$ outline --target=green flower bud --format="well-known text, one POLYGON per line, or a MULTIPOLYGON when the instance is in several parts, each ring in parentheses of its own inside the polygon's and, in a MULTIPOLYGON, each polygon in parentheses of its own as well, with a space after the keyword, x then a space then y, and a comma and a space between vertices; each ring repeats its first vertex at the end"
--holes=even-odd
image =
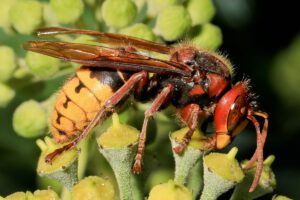
POLYGON ((249 200, 258 198, 266 194, 271 193, 273 192, 276 186, 276 181, 275 176, 271 168, 271 166, 275 159, 275 156, 271 155, 272 156, 267 157, 264 162, 263 169, 257 188, 253 192, 249 192, 249 189, 253 181, 256 170, 256 165, 254 166, 250 169, 246 171, 245 172, 245 178, 242 182, 237 185, 234 191, 230 200, 249 200))
POLYGON ((5 82, 10 79, 13 75, 14 71, 16 68, 16 56, 13 49, 7 46, 0 46, 0 82, 5 82))
POLYGON ((159 14, 157 18, 157 22, 156 27, 157 33, 162 36, 165 40, 170 41, 172 41, 178 39, 183 36, 186 31, 190 28, 192 23, 191 18, 187 10, 182 6, 174 5, 175 6, 170 6, 162 10, 159 14))
POLYGON ((114 172, 118 185, 120 193, 120 199, 127 199, 138 200, 143 198, 139 190, 139 186, 137 182, 136 178, 131 169, 137 147, 137 143, 139 131, 134 128, 124 124, 120 124, 118 116, 115 112, 112 117, 112 125, 108 128, 106 132, 100 135, 97 140, 99 150, 107 160, 111 166, 114 172))
POLYGON ((113 122, 112 126, 108 128, 108 130, 99 137, 97 141, 100 146, 104 148, 123 148, 133 144, 137 142, 138 138, 139 131, 133 127, 126 125, 121 124, 119 121, 118 115, 114 113, 112 117, 113 122))
POLYGON ((102 13, 103 19, 107 25, 116 28, 121 28, 126 26, 133 22, 137 14, 137 8, 135 4, 130 0, 105 0, 102 6, 102 13))
POLYGON ((15 4, 16 0, 1 0, 0 3, 0 28, 3 28, 6 32, 10 32, 10 27, 11 25, 9 12, 12 6, 15 4))
POLYGON ((40 54, 33 52, 27 52, 26 57, 26 63, 28 67, 32 73, 40 78, 44 79, 49 78, 59 71, 60 61, 60 60, 55 58, 40 54))
POLYGON ((43 3, 43 15, 45 26, 59 26, 59 23, 57 18, 50 4, 51 3, 43 3))
POLYGON ((166 183, 160 184, 154 187, 150 192, 148 200, 178 200, 176 199, 185 200, 192 200, 193 198, 192 192, 182 185, 176 184, 174 181, 170 180, 166 183))
POLYGON ((77 181, 78 179, 77 175, 78 159, 78 152, 77 148, 74 148, 70 150, 65 151, 54 159, 51 163, 47 163, 45 162, 45 158, 48 154, 53 152, 55 150, 63 146, 65 144, 55 144, 53 140, 46 136, 44 141, 40 140, 41 139, 37 140, 37 144, 40 148, 42 152, 39 158, 37 168, 37 173, 41 176, 43 176, 57 180, 70 190, 77 181))
POLYGON ((27 200, 26 195, 24 192, 16 192, 10 195, 5 197, 5 200, 27 200))
POLYGON ((45 109, 37 102, 33 100, 29 100, 29 101, 24 102, 18 106, 13 115, 13 127, 17 134, 23 137, 29 137, 27 138, 35 137, 39 136, 45 133, 45 130, 47 126, 47 115, 45 109))
MULTIPOLYGON (((196 129, 193 134, 191 139, 188 145, 188 147, 190 147, 194 149, 204 149, 205 145, 203 140, 202 142, 202 139, 205 139, 204 133, 198 129, 196 129)), ((185 127, 181 129, 174 132, 170 134, 170 138, 176 142, 177 143, 181 141, 186 133, 189 129, 188 127, 185 127)))
POLYGON ((0 108, 3 108, 7 106, 12 100, 15 96, 15 91, 10 87, 2 83, 0 83, 0 108))
POLYGON ((10 16, 11 22, 13 26, 19 33, 24 34, 31 34, 36 29, 37 29, 42 22, 42 17, 43 13, 42 6, 38 1, 31 0, 28 0, 24 1, 17 1, 17 2, 10 10, 10 16))
POLYGON ((209 22, 215 14, 215 9, 212 0, 189 0, 187 4, 187 9, 191 16, 193 26, 196 25, 203 24, 209 22))
POLYGON ((148 16, 152 18, 152 17, 156 17, 159 13, 162 10, 170 6, 179 4, 180 2, 180 0, 149 0, 147 2, 148 9, 147 12, 148 16))
POLYGON ((28 68, 26 67, 20 67, 18 68, 14 71, 13 78, 18 79, 25 79, 31 77, 32 77, 32 75, 28 68))
POLYGON ((131 26, 120 30, 119 33, 126 35, 135 37, 151 41, 155 41, 156 40, 156 36, 155 35, 150 28, 146 25, 142 23, 138 23, 131 26))
POLYGON ((291 42, 288 48, 282 50, 275 58, 272 64, 272 69, 269 74, 269 76, 273 89, 277 94, 280 99, 287 105, 291 107, 296 107, 300 105, 300 91, 298 86, 300 83, 300 78, 298 75, 300 72, 300 34, 298 34, 291 42), (284 82, 286 84, 280 84, 280 82, 284 82))
POLYGON ((164 183, 173 178, 174 174, 174 172, 172 170, 168 169, 157 169, 159 170, 152 171, 148 178, 147 177, 146 185, 146 189, 148 192, 155 186, 159 184, 164 183))
POLYGON ((102 200, 114 200, 115 198, 115 194, 113 186, 111 182, 110 181, 100 177, 94 176, 90 176, 83 179, 73 187, 72 192, 72 200, 80 200, 84 199, 89 200, 95 199, 102 200))
POLYGON ((219 196, 235 186, 235 185, 243 180, 244 176, 243 172, 237 160, 235 159, 238 149, 235 147, 230 150, 229 154, 216 153, 212 153, 204 157, 204 185, 200 200, 216 200, 219 196))
POLYGON ((53 11, 57 18, 60 23, 72 23, 76 22, 83 13, 84 9, 84 5, 82 1, 83 0, 51 0, 50 3, 51 6, 53 11))
POLYGON ((292 199, 285 196, 280 195, 278 196, 277 196, 271 200, 292 200, 292 199))
POLYGON ((26 200, 59 200, 59 199, 58 195, 52 190, 48 189, 46 190, 38 190, 36 191, 32 194, 31 192, 27 192, 26 194, 27 198, 26 200))
POLYGON ((220 28, 212 24, 208 23, 201 26, 197 32, 196 36, 193 38, 192 39, 192 43, 193 43, 198 46, 205 49, 214 50, 218 48, 222 43, 222 33, 220 28))

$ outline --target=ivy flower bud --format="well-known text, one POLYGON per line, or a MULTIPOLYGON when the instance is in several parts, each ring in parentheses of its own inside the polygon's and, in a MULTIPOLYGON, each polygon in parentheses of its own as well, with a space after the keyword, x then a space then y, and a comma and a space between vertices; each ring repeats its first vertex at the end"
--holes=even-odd
POLYGON ((17 1, 17 2, 10 10, 10 17, 12 25, 19 33, 24 34, 30 34, 35 31, 34 30, 38 28, 42 22, 42 18, 43 12, 42 6, 40 2, 32 0, 27 0, 25 1, 17 1))
POLYGON ((26 195, 24 192, 16 192, 14 193, 9 195, 5 197, 5 200, 27 200, 26 195))
POLYGON ((147 3, 147 8, 148 6, 147 13, 149 17, 156 17, 157 15, 161 10, 170 6, 179 4, 180 0, 163 0, 165 1, 159 0, 150 0, 150 1, 148 0, 147 3))
POLYGON ((52 190, 50 189, 46 189, 48 190, 37 190, 32 194, 31 192, 27 192, 26 195, 26 200, 51 200, 49 199, 54 200, 59 200, 59 198, 57 194, 52 190))
POLYGON ((98 141, 99 146, 106 149, 111 148, 123 148, 133 144, 137 142, 138 138, 139 131, 133 127, 123 124, 119 123, 119 118, 117 114, 113 114, 112 118, 113 122, 111 127, 109 127, 105 133, 101 134, 97 141, 98 141))
POLYGON ((72 196, 72 200, 93 199, 114 200, 115 198, 115 192, 112 183, 108 180, 100 177, 94 176, 90 176, 83 179, 73 187, 71 195, 72 196))
POLYGON ((10 87, 2 83, 0 83, 0 108, 3 108, 7 106, 12 100, 15 96, 15 91, 10 87))
POLYGON ((189 0, 187 4, 187 9, 192 19, 192 23, 193 27, 195 25, 203 24, 208 22, 212 19, 215 14, 215 8, 213 4, 212 0, 189 0))
POLYGON ((212 24, 209 23, 207 24, 202 25, 198 31, 198 32, 194 38, 192 38, 192 42, 196 45, 201 47, 202 48, 210 50, 214 50, 218 48, 222 43, 222 33, 220 28, 212 24))
POLYGON ((120 30, 119 33, 126 35, 135 37, 151 41, 155 41, 156 37, 155 35, 150 28, 146 25, 142 23, 138 23, 131 26, 120 30))
POLYGON ((59 26, 59 23, 57 18, 50 4, 51 3, 45 3, 41 4, 43 5, 43 14, 44 22, 44 26, 59 26))
POLYGON ((59 71, 60 61, 60 60, 55 58, 40 54, 33 52, 27 52, 25 60, 28 67, 33 74, 42 79, 46 79, 51 77, 59 71))
POLYGON ((126 26, 133 22, 137 14, 137 8, 135 4, 130 0, 105 0, 102 6, 102 11, 101 9, 103 19, 106 24, 114 28, 121 28, 126 26))
POLYGON ((168 181, 169 180, 173 178, 174 174, 174 172, 172 170, 168 169, 157 169, 159 170, 152 171, 148 178, 147 177, 146 186, 146 190, 149 192, 151 189, 152 188, 157 185, 168 181))
POLYGON ((83 0, 51 0, 50 3, 50 4, 55 15, 60 23, 72 23, 76 22, 83 13, 84 9, 84 5, 82 1, 83 0))
POLYGON ((275 200, 292 200, 292 199, 285 196, 279 195, 280 196, 276 196, 275 198, 272 199, 275 200))
POLYGON ((173 41, 178 39, 183 36, 184 33, 191 27, 192 21, 190 16, 188 12, 183 6, 175 5, 174 6, 170 6, 162 10, 157 17, 156 32, 160 35, 166 40, 169 41, 173 41))
POLYGON ((1 0, 0 3, 0 28, 2 28, 7 32, 9 32, 11 27, 10 27, 11 25, 9 12, 12 6, 15 4, 16 0, 1 0))
POLYGON ((7 46, 0 46, 0 82, 5 82, 10 79, 13 75, 14 71, 16 68, 16 57, 13 49, 7 46))
POLYGON ((13 115, 13 127, 17 134, 23 137, 31 138, 32 137, 36 137, 41 135, 45 133, 45 130, 47 126, 47 116, 46 111, 39 103, 34 100, 31 100, 24 102, 18 106, 13 115))
POLYGON ((148 200, 178 200, 176 199, 185 200, 192 200, 193 198, 192 192, 182 185, 177 184, 172 180, 170 180, 166 183, 160 184, 154 187, 150 192, 148 200))

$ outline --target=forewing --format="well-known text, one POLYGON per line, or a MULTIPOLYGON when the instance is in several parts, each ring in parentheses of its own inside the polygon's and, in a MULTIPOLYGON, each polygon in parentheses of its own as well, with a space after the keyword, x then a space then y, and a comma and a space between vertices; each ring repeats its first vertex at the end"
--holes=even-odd
POLYGON ((171 52, 172 48, 172 47, 157 43, 137 38, 119 34, 112 33, 108 33, 100 32, 89 30, 74 29, 59 27, 49 27, 47 28, 39 29, 38 31, 38 35, 41 36, 48 36, 62 34, 81 34, 93 36, 96 38, 96 41, 107 44, 118 46, 124 46, 122 47, 129 46, 134 47, 138 49, 142 49, 147 51, 151 51, 165 54, 169 54, 171 52))
POLYGON ((24 44, 24 48, 27 50, 39 53, 58 58, 64 60, 75 62, 86 66, 97 67, 105 67, 123 70, 135 71, 139 71, 143 70, 154 73, 166 73, 179 74, 184 76, 188 76, 191 72, 191 68, 189 66, 175 62, 157 59, 149 57, 135 53, 129 52, 124 49, 116 49, 98 46, 83 44, 63 42, 37 41, 30 41, 24 44))

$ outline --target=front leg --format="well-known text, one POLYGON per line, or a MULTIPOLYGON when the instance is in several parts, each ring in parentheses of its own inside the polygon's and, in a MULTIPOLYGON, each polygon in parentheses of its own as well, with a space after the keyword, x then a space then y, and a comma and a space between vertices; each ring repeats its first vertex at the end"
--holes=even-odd
POLYGON ((145 116, 143 124, 142 131, 139 137, 139 140, 137 153, 135 158, 135 162, 133 166, 133 172, 136 173, 140 173, 141 171, 141 163, 144 150, 145 147, 146 137, 147 128, 149 119, 153 116, 153 114, 157 112, 161 106, 163 104, 166 102, 173 90, 173 85, 169 84, 168 84, 155 99, 149 109, 145 112, 145 116))
POLYGON ((199 105, 197 104, 190 104, 181 109, 179 113, 180 116, 180 120, 184 123, 189 127, 189 129, 182 139, 182 140, 174 149, 174 150, 177 154, 181 154, 189 143, 194 132, 197 126, 198 122, 199 114, 201 110, 199 105))

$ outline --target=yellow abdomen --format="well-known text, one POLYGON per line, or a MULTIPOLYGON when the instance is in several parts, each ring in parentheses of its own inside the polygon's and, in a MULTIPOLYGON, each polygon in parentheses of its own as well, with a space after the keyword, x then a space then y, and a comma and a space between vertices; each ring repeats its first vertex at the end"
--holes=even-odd
POLYGON ((51 122, 52 132, 55 142, 62 143, 69 141, 77 137, 91 121, 99 110, 104 104, 107 99, 111 97, 116 90, 123 85, 124 81, 116 70, 97 70, 90 68, 80 68, 72 78, 66 82, 61 90, 58 94, 53 112, 51 118, 51 122))

